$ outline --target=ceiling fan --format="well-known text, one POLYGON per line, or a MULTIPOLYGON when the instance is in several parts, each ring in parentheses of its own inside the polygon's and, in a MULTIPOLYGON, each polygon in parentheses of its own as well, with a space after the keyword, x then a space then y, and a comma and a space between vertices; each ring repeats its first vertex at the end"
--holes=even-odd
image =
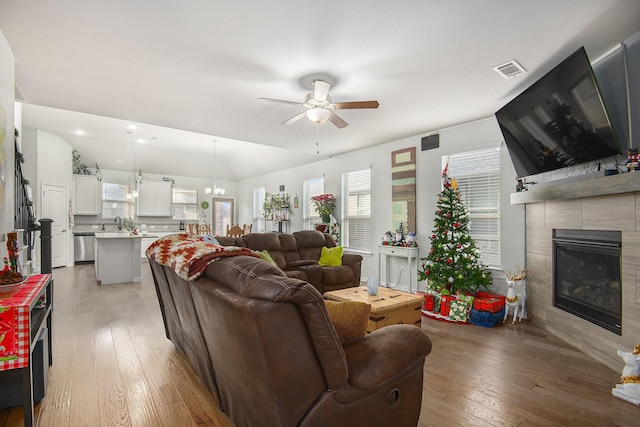
POLYGON ((257 98, 260 100, 295 105, 305 107, 305 111, 299 113, 285 121, 282 124, 288 125, 296 122, 304 117, 317 124, 322 124, 328 120, 339 128, 344 128, 349 124, 332 111, 334 110, 347 109, 373 109, 378 108, 379 104, 377 101, 333 102, 328 93, 331 85, 323 80, 317 79, 313 81, 313 91, 307 94, 304 102, 299 102, 268 98, 257 98))

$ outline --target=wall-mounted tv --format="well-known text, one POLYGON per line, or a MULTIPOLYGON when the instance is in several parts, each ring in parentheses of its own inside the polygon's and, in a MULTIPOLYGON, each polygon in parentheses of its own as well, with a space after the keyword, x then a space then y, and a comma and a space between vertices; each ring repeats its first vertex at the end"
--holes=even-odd
POLYGON ((518 177, 525 177, 562 168, 591 162, 622 153, 620 144, 610 121, 591 66, 584 48, 580 48, 556 67, 495 113, 518 177))

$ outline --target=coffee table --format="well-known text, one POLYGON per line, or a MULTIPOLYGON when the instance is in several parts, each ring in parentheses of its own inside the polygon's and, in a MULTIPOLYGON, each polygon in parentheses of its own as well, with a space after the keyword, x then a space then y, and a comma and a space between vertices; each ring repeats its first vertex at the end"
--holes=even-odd
POLYGON ((407 324, 420 326, 421 322, 421 304, 424 299, 422 296, 395 290, 380 286, 378 295, 373 296, 369 295, 366 286, 362 286, 326 292, 323 295, 325 299, 336 301, 359 301, 371 304, 371 312, 367 328, 367 333, 370 333, 385 326, 395 324, 407 324))

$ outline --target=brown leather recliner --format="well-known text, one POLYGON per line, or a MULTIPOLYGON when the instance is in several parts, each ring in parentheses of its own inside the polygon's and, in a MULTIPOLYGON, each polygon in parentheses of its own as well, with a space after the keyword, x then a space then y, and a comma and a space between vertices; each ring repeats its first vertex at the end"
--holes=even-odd
POLYGON ((318 263, 323 245, 330 248, 336 246, 334 239, 328 234, 313 230, 302 230, 292 233, 253 233, 238 237, 217 236, 216 238, 221 245, 227 246, 231 245, 245 247, 255 250, 267 250, 278 267, 289 277, 293 277, 309 282, 321 293, 341 289, 360 286, 362 255, 350 253, 343 253, 341 266, 319 266, 318 263))
POLYGON ((201 351, 201 341, 207 345, 195 370, 202 379, 202 369, 208 360, 211 370, 205 377, 213 374, 222 409, 237 426, 415 426, 420 414, 425 356, 431 351, 431 342, 423 330, 410 325, 392 325, 377 330, 357 342, 342 346, 329 317, 320 293, 306 282, 285 276, 281 270, 257 258, 238 256, 211 262, 202 278, 188 282, 178 277, 172 269, 150 261, 158 289, 169 288, 158 294, 165 324, 174 325, 167 329, 167 336, 173 341, 179 338, 183 349, 201 351), (196 331, 168 332, 180 324, 188 311, 194 312, 198 321, 196 331), (172 297, 175 291, 189 293, 192 300, 181 298, 171 303, 164 299, 172 297), (165 310, 175 304, 175 310, 165 310))

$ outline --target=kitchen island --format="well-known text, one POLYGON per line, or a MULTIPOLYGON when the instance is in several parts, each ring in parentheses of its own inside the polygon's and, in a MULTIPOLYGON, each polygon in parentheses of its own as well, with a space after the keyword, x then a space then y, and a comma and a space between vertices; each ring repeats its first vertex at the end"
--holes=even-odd
POLYGON ((95 233, 96 241, 95 261, 96 277, 101 284, 109 284, 139 282, 141 281, 141 264, 140 255, 142 238, 157 237, 152 235, 130 235, 129 233, 117 232, 105 232, 103 233, 95 233))

